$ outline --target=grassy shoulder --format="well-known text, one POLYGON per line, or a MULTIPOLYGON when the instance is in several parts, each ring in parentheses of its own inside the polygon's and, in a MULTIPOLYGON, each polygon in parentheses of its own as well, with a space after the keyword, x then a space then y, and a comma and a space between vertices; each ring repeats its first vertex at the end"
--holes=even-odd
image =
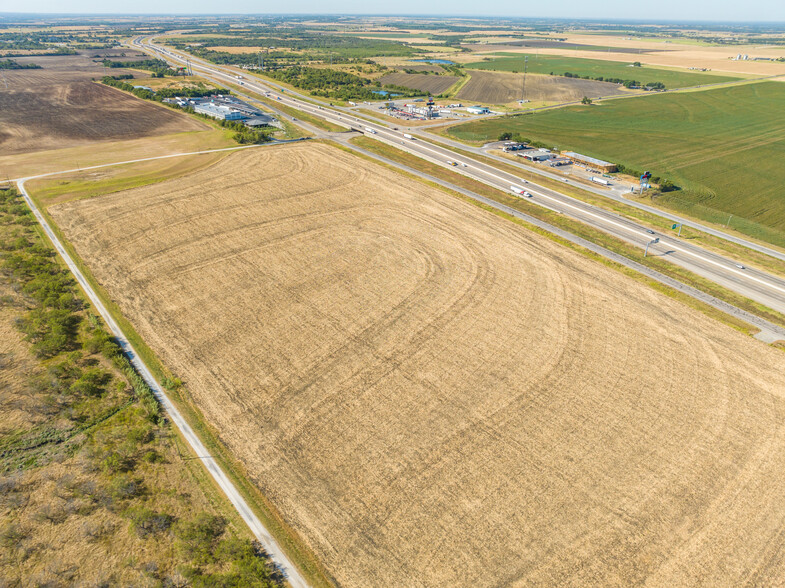
POLYGON ((81 171, 33 180, 26 184, 28 190, 35 193, 37 200, 45 207, 64 202, 97 196, 157 183, 167 180, 181 177, 214 164, 231 154, 233 151, 219 152, 147 161, 92 170, 81 171))
MULTIPOLYGON (((311 585, 315 587, 328 586, 333 584, 323 566, 290 526, 286 523, 270 501, 257 489, 244 467, 225 447, 220 441, 220 432, 209 424, 176 374, 171 373, 123 315, 121 310, 95 278, 90 270, 50 216, 46 208, 34 192, 30 191, 31 196, 70 255, 114 319, 158 381, 167 389, 169 396, 214 458, 218 461, 224 471, 249 505, 311 585)), ((202 467, 200 475, 209 478, 202 467)))
MULTIPOLYGON (((576 182, 567 183, 546 177, 525 168, 538 165, 515 159, 522 167, 506 163, 496 158, 479 155, 442 143, 443 147, 458 153, 467 158, 487 163, 547 188, 553 189, 570 196, 593 205, 616 213, 648 227, 664 233, 676 232, 671 229, 673 224, 671 220, 624 203, 603 197, 593 192, 581 189, 576 182)), ((710 234, 685 224, 682 230, 681 238, 715 252, 777 275, 785 277, 785 267, 780 260, 725 239, 710 234)), ((657 199, 647 196, 632 196, 648 205, 657 207, 657 199)), ((712 225, 719 230, 728 231, 726 226, 707 222, 696 218, 695 223, 712 225)), ((771 243, 745 236, 749 240, 771 248, 771 243)), ((690 215, 680 214, 689 219, 690 215)), ((510 154, 509 159, 516 158, 510 154)))
MULTIPOLYGON (((785 326, 785 316, 737 294, 680 267, 654 256, 643 258, 639 249, 621 240, 576 221, 490 187, 482 183, 367 137, 357 137, 350 141, 357 146, 489 198, 575 234, 623 256, 629 258, 709 294, 780 325, 785 326)), ((753 334, 758 331, 747 323, 661 284, 657 283, 657 289, 720 321, 748 334, 753 334)), ((597 255, 511 216, 492 208, 494 213, 514 221, 596 259, 597 255)), ((624 268, 624 272, 649 285, 653 280, 608 260, 601 258, 605 264, 613 267, 624 268)))
POLYGON ((647 170, 683 188, 663 195, 654 204, 713 224, 725 224, 732 214, 731 228, 739 233, 785 248, 785 206, 780 196, 785 170, 780 163, 785 147, 785 113, 777 107, 785 98, 785 84, 768 81, 740 84, 694 92, 678 92, 607 101, 597 105, 572 106, 524 115, 478 120, 451 127, 446 131, 448 136, 464 141, 496 140, 502 132, 511 132, 532 140, 615 162, 633 170, 647 170))
POLYGON ((226 499, 199 476, 200 463, 184 458, 181 444, 151 392, 117 346, 45 238, 28 208, 13 190, 1 190, 0 195, 0 349, 4 383, 0 398, 4 417, 0 426, 0 542, 3 546, 0 574, 9 584, 136 585, 282 585, 282 581, 226 499))
POLYGON ((292 118, 306 123, 328 132, 346 132, 346 128, 332 123, 306 112, 283 104, 279 101, 260 97, 258 100, 270 107, 276 109, 292 118))
POLYGON ((236 146, 236 142, 232 138, 232 130, 212 128, 205 131, 179 133, 168 135, 123 141, 115 141, 70 148, 11 155, 0 155, 0 177, 17 178, 111 163, 188 152, 192 152, 236 146))

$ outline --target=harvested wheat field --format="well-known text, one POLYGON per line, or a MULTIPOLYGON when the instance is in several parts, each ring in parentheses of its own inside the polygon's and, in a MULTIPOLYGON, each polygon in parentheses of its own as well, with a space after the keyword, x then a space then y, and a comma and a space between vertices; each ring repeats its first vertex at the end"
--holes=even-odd
POLYGON ((460 79, 455 76, 419 74, 397 73, 393 73, 383 76, 379 80, 383 85, 390 84, 405 87, 436 95, 445 92, 460 79))
MULTIPOLYGON (((620 93, 619 85, 610 83, 583 79, 544 75, 528 74, 526 77, 525 98, 533 102, 569 102, 580 100, 585 96, 596 98, 620 93)), ((476 70, 470 70, 470 80, 457 92, 456 97, 464 101, 498 104, 508 103, 520 99, 523 91, 523 74, 493 72, 476 70)))
POLYGON ((785 356, 610 269, 469 204, 327 145, 300 144, 247 150, 184 179, 52 207, 50 213, 143 337, 186 385, 198 405, 259 486, 343 586, 626 585, 647 582, 657 586, 771 584, 785 578, 785 484, 785 356))
POLYGON ((0 85, 0 150, 4 155, 77 146, 100 141, 123 140, 188 131, 206 130, 210 128, 194 119, 160 105, 131 96, 113 88, 89 81, 89 73, 81 71, 64 72, 43 70, 17 70, 7 73, 8 89, 0 85))

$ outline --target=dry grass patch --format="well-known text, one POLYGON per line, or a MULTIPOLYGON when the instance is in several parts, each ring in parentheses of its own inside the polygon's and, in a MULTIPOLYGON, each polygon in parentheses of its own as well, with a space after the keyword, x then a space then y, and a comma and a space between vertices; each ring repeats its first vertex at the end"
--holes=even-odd
POLYGON ((187 178, 48 209, 97 277, 166 365, 183 377, 194 401, 268 497, 344 586, 393 585, 606 584, 736 584, 753 577, 764 585, 785 575, 785 563, 778 557, 785 521, 780 513, 785 491, 779 481, 785 462, 785 357, 765 346, 607 268, 466 203, 325 145, 311 144, 241 152, 187 178))
POLYGON ((431 94, 436 95, 440 94, 446 91, 461 79, 455 76, 437 75, 398 73, 394 73, 383 76, 379 80, 383 85, 390 84, 414 89, 431 94))
MULTIPOLYGON (((526 76, 525 97, 532 102, 571 102, 580 100, 585 96, 592 98, 620 93, 618 85, 605 82, 556 76, 529 74, 526 76)), ((467 102, 478 102, 492 104, 505 104, 521 99, 524 91, 522 74, 506 73, 470 70, 471 79, 457 92, 456 97, 467 102)))

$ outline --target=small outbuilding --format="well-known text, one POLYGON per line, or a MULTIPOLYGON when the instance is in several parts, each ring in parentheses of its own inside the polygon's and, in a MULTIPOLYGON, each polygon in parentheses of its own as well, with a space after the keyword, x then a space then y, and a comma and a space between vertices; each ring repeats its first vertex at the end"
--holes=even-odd
POLYGON ((589 168, 604 172, 605 173, 609 173, 617 171, 617 165, 613 163, 577 153, 568 151, 566 152, 562 152, 561 155, 568 158, 574 162, 585 165, 589 168))

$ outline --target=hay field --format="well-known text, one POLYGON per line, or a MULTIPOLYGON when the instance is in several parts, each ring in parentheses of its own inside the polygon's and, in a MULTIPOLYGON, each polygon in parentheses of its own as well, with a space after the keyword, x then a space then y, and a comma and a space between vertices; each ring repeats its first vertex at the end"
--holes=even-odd
POLYGON ((446 91, 460 79, 455 76, 418 74, 398 73, 391 73, 378 79, 383 85, 390 84, 406 87, 437 95, 446 91))
POLYGON ((96 276, 162 360, 183 378, 195 401, 262 490, 344 586, 628 585, 648 581, 655 585, 774 583, 783 577, 785 430, 785 357, 781 354, 595 262, 468 204, 327 145, 299 144, 244 151, 184 180, 51 207, 50 212, 96 276))
POLYGON ((178 132, 208 130, 208 126, 192 118, 156 104, 133 97, 115 89, 89 81, 90 73, 79 71, 50 71, 44 70, 15 70, 7 73, 8 89, 0 85, 0 150, 4 156, 48 149, 57 149, 104 141, 135 139, 140 137, 162 135, 178 132))
MULTIPOLYGON (((581 100, 585 96, 593 98, 621 93, 617 84, 587 80, 528 74, 526 78, 525 97, 532 102, 569 102, 581 100)), ((492 104, 504 104, 518 100, 522 97, 523 83, 523 74, 503 73, 473 70, 469 72, 472 78, 457 92, 456 97, 467 102, 478 102, 492 104)))

